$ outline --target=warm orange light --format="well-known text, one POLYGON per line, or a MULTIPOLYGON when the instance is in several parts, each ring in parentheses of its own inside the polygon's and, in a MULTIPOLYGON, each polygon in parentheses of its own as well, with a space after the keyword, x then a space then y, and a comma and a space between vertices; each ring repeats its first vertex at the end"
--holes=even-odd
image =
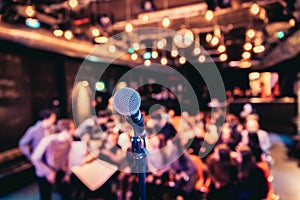
POLYGON ((98 37, 100 34, 100 33, 99 29, 95 28, 92 28, 91 32, 94 37, 98 37))
POLYGON ((151 61, 149 60, 145 60, 144 63, 145 66, 150 66, 151 65, 151 61))
POLYGON ((34 8, 31 6, 27 6, 25 10, 26 15, 29 17, 33 17, 34 16, 36 12, 34 8))
POLYGON ((218 49, 217 49, 219 53, 222 53, 226 51, 226 46, 224 45, 219 45, 218 49))
POLYGON ((152 51, 152 58, 155 59, 158 57, 158 52, 156 51, 152 51))
POLYGON ((214 46, 218 45, 219 41, 219 38, 215 36, 214 36, 211 41, 211 45, 214 46))
POLYGON ((168 61, 167 58, 164 57, 160 59, 162 60, 160 61, 162 65, 166 65, 168 61))
POLYGON ((125 31, 128 32, 132 32, 133 28, 133 25, 129 22, 128 21, 125 25, 125 31))
POLYGON ((53 34, 57 37, 59 37, 63 36, 64 32, 62 31, 63 30, 57 29, 53 31, 53 34))
POLYGON ((72 31, 68 30, 66 32, 65 30, 64 36, 67 40, 71 40, 73 38, 73 34, 72 31))
POLYGON ((131 59, 135 61, 136 59, 137 61, 138 55, 136 53, 132 53, 134 54, 131 54, 131 59))
POLYGON ((211 21, 213 19, 214 15, 212 10, 207 10, 205 14, 205 18, 207 21, 211 21))
POLYGON ((251 53, 249 52, 243 52, 242 57, 244 59, 250 59, 251 55, 251 53))
POLYGON ((250 51, 252 48, 252 44, 249 42, 248 42, 244 44, 243 47, 245 51, 250 51))
POLYGON ((165 28, 169 27, 171 22, 169 18, 170 17, 164 17, 162 21, 162 26, 165 28))
POLYGON ((261 53, 265 51, 265 46, 261 45, 257 46, 256 45, 253 49, 253 52, 256 53, 261 53))
POLYGON ((206 58, 204 55, 200 55, 198 59, 199 62, 201 63, 205 62, 206 58))
POLYGON ((260 10, 260 6, 256 3, 253 3, 250 8, 250 13, 253 15, 257 15, 258 14, 260 10))
POLYGON ((171 51, 171 56, 173 57, 177 57, 178 55, 178 50, 174 49, 171 51))
POLYGON ((220 61, 224 62, 225 61, 228 59, 228 55, 225 53, 221 54, 219 57, 220 61))
POLYGON ((179 63, 181 64, 185 64, 186 62, 186 58, 183 56, 182 55, 179 59, 179 63))
POLYGON ((246 33, 247 37, 250 38, 250 39, 254 37, 256 33, 255 32, 253 29, 249 29, 246 33))

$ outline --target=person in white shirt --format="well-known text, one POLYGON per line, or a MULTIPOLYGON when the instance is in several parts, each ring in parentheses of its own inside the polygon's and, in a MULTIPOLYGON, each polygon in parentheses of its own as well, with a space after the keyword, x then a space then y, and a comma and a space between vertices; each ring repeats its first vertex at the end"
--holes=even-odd
POLYGON ((70 170, 69 159, 69 154, 71 146, 72 138, 73 131, 75 130, 74 121, 67 119, 63 119, 58 121, 57 127, 60 132, 58 134, 54 134, 44 137, 38 145, 32 155, 31 160, 35 168, 35 172, 38 179, 37 181, 39 187, 40 199, 45 200, 51 200, 51 195, 52 185, 55 185, 57 189, 60 194, 62 199, 70 199, 70 186, 69 184, 71 171, 70 170))
POLYGON ((241 132, 242 138, 241 144, 244 145, 249 145, 250 147, 256 144, 253 143, 259 143, 255 145, 259 145, 259 146, 266 156, 269 155, 269 150, 271 146, 271 144, 269 136, 267 132, 261 129, 260 128, 258 120, 258 118, 252 117, 248 117, 245 124, 245 130, 241 132), (258 137, 257 138, 257 139, 254 138, 258 137), (259 141, 254 141, 257 140, 259 141))
POLYGON ((32 153, 38 145, 42 138, 51 133, 51 129, 56 121, 56 115, 53 111, 49 110, 45 109, 47 110, 42 110, 40 113, 40 120, 36 122, 33 126, 29 127, 26 132, 21 138, 19 141, 19 147, 23 154, 29 159, 30 159, 32 153))

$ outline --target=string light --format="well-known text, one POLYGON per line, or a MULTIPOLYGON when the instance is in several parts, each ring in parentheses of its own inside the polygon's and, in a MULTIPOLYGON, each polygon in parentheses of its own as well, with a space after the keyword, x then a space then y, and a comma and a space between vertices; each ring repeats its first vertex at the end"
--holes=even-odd
POLYGON ((151 64, 151 60, 145 60, 144 63, 145 66, 150 66, 151 64))
POLYGON ((162 21, 162 26, 165 28, 169 27, 171 22, 170 21, 169 17, 164 17, 162 21))
POLYGON ((160 61, 162 65, 166 65, 168 61, 167 58, 163 57, 163 59, 162 57, 160 61))
POLYGON ((206 58, 204 55, 200 55, 198 59, 199 62, 201 63, 205 62, 206 58))
POLYGON ((214 46, 216 46, 219 42, 219 38, 215 36, 214 36, 211 41, 211 45, 214 46))
POLYGON ((69 0, 69 6, 73 9, 77 7, 78 5, 78 0, 69 0))
POLYGON ((207 21, 211 21, 213 19, 214 15, 212 10, 207 10, 205 14, 205 18, 207 21))
POLYGON ((225 53, 221 54, 219 57, 220 61, 224 62, 225 61, 228 59, 228 55, 225 53))
POLYGON ((149 16, 147 15, 143 15, 142 19, 144 22, 148 22, 149 20, 149 16))
POLYGON ((250 8, 250 13, 253 15, 257 15, 258 14, 260 10, 260 6, 256 3, 253 3, 250 8))
POLYGON ((125 31, 128 32, 132 32, 133 30, 133 25, 129 22, 128 21, 125 25, 125 31))
POLYGON ((212 34, 208 33, 207 35, 206 33, 206 42, 209 43, 212 39, 213 38, 212 34))
POLYGON ((26 15, 29 17, 33 17, 34 16, 36 12, 34 8, 31 6, 27 6, 25 10, 26 15))
POLYGON ((100 36, 102 37, 98 37, 94 38, 95 43, 102 44, 104 44, 108 42, 108 38, 105 36, 100 36))
POLYGON ((155 59, 158 57, 158 52, 156 51, 152 51, 152 58, 155 59))
POLYGON ((57 29, 53 31, 53 34, 57 37, 59 37, 63 36, 64 32, 62 31, 63 30, 57 29))
POLYGON ((73 38, 73 34, 72 31, 68 30, 66 32, 65 30, 64 36, 67 40, 71 40, 73 38))
POLYGON ((253 49, 253 52, 256 53, 261 53, 265 51, 265 46, 261 45, 257 46, 256 45, 253 49))
POLYGON ((248 42, 243 45, 243 49, 246 51, 250 51, 252 48, 252 44, 249 42, 248 42))
POLYGON ((181 64, 185 64, 186 62, 186 58, 183 56, 182 55, 179 59, 179 63, 181 64))
POLYGON ((136 59, 137 61, 138 55, 136 53, 132 53, 134 54, 131 54, 131 59, 135 61, 136 59))
POLYGON ((171 56, 173 57, 177 57, 178 55, 178 50, 174 49, 171 51, 171 56))
POLYGON ((253 29, 249 29, 246 33, 247 37, 251 39, 255 36, 255 31, 253 29))
POLYGON ((113 53, 117 50, 116 49, 115 45, 110 45, 109 48, 109 52, 113 53))
POLYGON ((92 28, 91 32, 94 37, 98 37, 100 34, 100 33, 99 29, 95 28, 92 28))
POLYGON ((222 53, 226 51, 226 46, 224 45, 219 45, 218 49, 216 50, 220 53, 222 53))
POLYGON ((289 24, 292 28, 293 27, 296 25, 296 20, 292 18, 289 20, 289 24))
POLYGON ((140 46, 139 43, 135 42, 134 44, 133 42, 132 48, 133 46, 134 50, 139 50, 140 46))
POLYGON ((195 47, 193 51, 193 54, 197 56, 198 55, 201 53, 201 49, 199 47, 195 47))
POLYGON ((250 59, 251 55, 251 53, 249 52, 243 52, 242 54, 242 58, 245 59, 250 59))

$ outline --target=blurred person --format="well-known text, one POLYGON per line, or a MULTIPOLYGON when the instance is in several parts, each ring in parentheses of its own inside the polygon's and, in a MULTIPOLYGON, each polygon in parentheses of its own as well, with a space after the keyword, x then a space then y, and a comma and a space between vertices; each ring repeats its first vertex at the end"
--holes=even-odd
POLYGON ((235 192, 235 187, 237 183, 237 170, 236 163, 231 156, 231 151, 229 147, 225 144, 220 144, 215 147, 214 152, 207 160, 207 164, 209 173, 212 183, 210 186, 209 191, 207 198, 209 200, 220 200, 218 199, 227 200, 232 200, 236 199, 235 192))
MULTIPOLYGON (((197 169, 194 163, 190 158, 188 153, 184 151, 184 146, 183 141, 180 140, 180 138, 176 138, 173 143, 176 148, 177 149, 179 158, 171 164, 171 166, 169 172, 169 180, 173 179, 174 182, 173 189, 169 191, 171 191, 171 196, 175 198, 182 197, 185 199, 191 199, 193 194, 194 188, 195 185, 198 179, 197 169)), ((169 186, 173 186, 170 183, 169 184, 169 186)))
POLYGON ((245 130, 241 133, 242 137, 241 144, 244 145, 248 145, 252 146, 259 145, 265 155, 268 156, 269 154, 269 150, 271 146, 271 144, 269 136, 267 132, 261 129, 260 128, 258 120, 254 118, 251 118, 247 120, 245 124, 245 130), (256 140, 256 137, 258 141, 254 141, 256 140))
POLYGON ((241 148, 238 153, 237 160, 239 163, 239 176, 238 174, 239 181, 237 187, 237 200, 259 200, 264 199, 267 197, 268 189, 268 184, 266 178, 262 169, 258 167, 255 161, 255 159, 253 154, 249 147, 245 146, 246 147, 241 148))
POLYGON ((222 126, 221 130, 221 134, 217 142, 217 144, 225 144, 233 151, 235 150, 237 143, 232 136, 232 130, 229 124, 227 123, 226 123, 222 126))
POLYGON ((171 139, 176 136, 177 132, 177 131, 171 123, 170 123, 165 119, 164 119, 160 113, 153 113, 155 114, 151 114, 151 125, 154 129, 154 132, 157 133, 162 133, 164 135, 165 141, 171 139))
POLYGON ((53 132, 53 127, 56 121, 56 115, 53 111, 46 109, 41 111, 39 116, 40 120, 38 121, 26 131, 19 141, 19 147, 23 154, 30 160, 31 156, 31 155, 38 145, 43 138, 53 132))
POLYGON ((67 119, 63 119, 58 121, 58 125, 57 125, 59 133, 50 135, 43 138, 33 153, 31 157, 35 170, 36 175, 38 178, 38 183, 40 198, 44 200, 47 199, 51 199, 51 193, 52 185, 55 185, 62 199, 71 199, 70 185, 69 185, 71 170, 70 172, 69 157, 69 153, 71 148, 72 138, 72 132, 71 132, 74 128, 74 121, 67 119))
POLYGON ((243 105, 243 109, 240 113, 240 117, 243 122, 245 122, 247 117, 248 116, 252 114, 257 114, 257 113, 256 111, 250 103, 247 103, 243 105))
POLYGON ((168 180, 168 171, 170 170, 170 166, 167 159, 168 157, 166 150, 166 148, 162 148, 165 146, 164 141, 164 136, 161 134, 157 134, 150 137, 149 140, 148 150, 150 155, 147 158, 147 166, 149 173, 148 173, 146 178, 147 184, 147 191, 149 195, 146 195, 152 198, 150 199, 162 199, 165 188, 166 181, 168 180))

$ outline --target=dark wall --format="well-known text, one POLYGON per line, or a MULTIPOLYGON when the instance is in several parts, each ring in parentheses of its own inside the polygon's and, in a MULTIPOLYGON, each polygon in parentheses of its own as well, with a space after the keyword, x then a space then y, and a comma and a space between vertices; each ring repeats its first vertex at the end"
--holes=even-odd
POLYGON ((66 102, 66 92, 64 67, 64 63, 61 56, 35 50, 33 50, 13 44, 1 41, 0 44, 1 48, 0 53, 0 133, 0 151, 2 151, 14 147, 16 147, 19 139, 24 133, 24 131, 38 119, 38 114, 40 110, 46 108, 55 109, 60 117, 66 117, 67 115, 65 108, 66 102), (53 100, 57 100, 61 103, 57 106, 53 105, 53 100))

